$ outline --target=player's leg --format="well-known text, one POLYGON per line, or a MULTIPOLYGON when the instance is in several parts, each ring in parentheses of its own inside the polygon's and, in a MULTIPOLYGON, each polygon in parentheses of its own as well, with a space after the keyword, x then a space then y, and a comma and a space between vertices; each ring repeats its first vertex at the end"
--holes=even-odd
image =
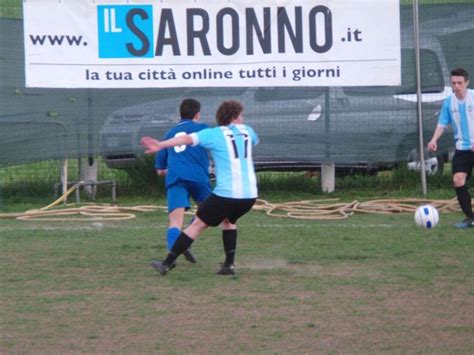
POLYGON ((190 248, 191 245, 194 241, 208 226, 200 218, 196 216, 191 224, 185 230, 181 232, 175 243, 170 251, 166 260, 165 261, 168 265, 172 262, 181 254, 186 250, 190 248))
POLYGON ((221 266, 220 270, 217 273, 221 275, 232 275, 235 273, 234 262, 236 250, 237 242, 237 228, 236 224, 230 223, 228 219, 225 219, 220 226, 222 230, 222 238, 224 249, 225 255, 225 259, 221 266))
POLYGON ((152 261, 152 266, 159 271, 161 275, 165 275, 173 266, 177 258, 183 253, 190 248, 192 244, 199 234, 200 234, 208 227, 200 218, 196 216, 190 226, 187 227, 179 236, 163 262, 157 261, 152 261))
MULTIPOLYGON (((187 191, 196 203, 198 205, 207 199, 211 193, 211 188, 209 182, 204 182, 185 181, 187 191)), ((189 248, 183 252, 184 257, 190 262, 194 264, 197 260, 189 248)), ((191 225, 195 218, 194 215, 188 226, 191 225)))
POLYGON ((179 236, 174 245, 163 262, 157 261, 151 264, 163 275, 167 273, 179 255, 189 248, 196 238, 209 226, 218 226, 225 218, 222 210, 219 204, 220 200, 215 195, 211 195, 210 197, 200 204, 193 221, 179 236))
POLYGON ((217 273, 220 275, 231 275, 235 274, 235 270, 234 263, 237 245, 237 227, 236 223, 238 219, 249 211, 255 203, 256 199, 223 199, 223 206, 225 206, 226 213, 226 217, 220 226, 222 230, 222 237, 225 255, 225 261, 221 264, 221 268, 217 273))
MULTIPOLYGON (((167 249, 170 251, 178 238, 181 232, 184 221, 184 211, 190 208, 189 197, 191 196, 185 181, 180 181, 168 187, 167 192, 167 198, 169 225, 167 233, 167 249)), ((185 253, 185 258, 189 261, 195 264, 196 260, 190 251, 185 253)))
POLYGON ((459 205, 466 217, 462 222, 455 224, 456 227, 461 228, 465 228, 472 227, 474 221, 471 202, 471 196, 465 182, 470 176, 472 168, 472 152, 468 151, 462 151, 456 150, 452 162, 452 169, 453 183, 459 205))
POLYGON ((181 232, 181 229, 184 221, 184 217, 185 207, 175 208, 169 212, 168 216, 169 222, 169 227, 167 231, 167 250, 171 250, 176 240, 181 232))

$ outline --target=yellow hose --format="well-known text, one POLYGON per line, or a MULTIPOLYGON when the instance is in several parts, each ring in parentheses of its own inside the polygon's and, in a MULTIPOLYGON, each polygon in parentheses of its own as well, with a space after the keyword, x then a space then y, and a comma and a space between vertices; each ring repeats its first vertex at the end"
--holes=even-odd
MULTIPOLYGON (((305 200, 280 203, 272 203, 259 198, 253 208, 254 210, 263 211, 269 216, 280 218, 287 218, 309 220, 334 220, 345 219, 356 213, 390 214, 399 213, 414 213, 418 206, 424 204, 430 204, 437 208, 439 212, 445 212, 460 211, 456 198, 449 200, 434 200, 410 198, 400 199, 379 199, 363 202, 355 200, 349 203, 342 203, 335 199, 305 200)), ((6 218, 29 221, 112 221, 132 219, 136 217, 135 212, 147 212, 159 210, 168 211, 166 206, 147 205, 127 207, 120 207, 116 205, 98 204, 89 204, 79 207, 50 210, 62 202, 74 191, 78 188, 81 181, 70 188, 60 197, 50 204, 40 209, 17 213, 0 214, 0 218, 6 218)), ((186 214, 194 214, 193 209, 186 214)))

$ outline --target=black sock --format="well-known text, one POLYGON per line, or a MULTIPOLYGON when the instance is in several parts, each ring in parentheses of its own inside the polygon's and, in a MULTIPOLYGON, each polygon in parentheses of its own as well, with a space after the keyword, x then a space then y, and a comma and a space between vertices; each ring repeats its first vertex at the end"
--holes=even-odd
POLYGON ((183 232, 181 232, 169 253, 163 263, 169 266, 177 259, 177 257, 190 247, 194 240, 192 239, 187 235, 183 232))
POLYGON ((233 264, 234 264, 234 259, 236 250, 237 234, 237 230, 223 230, 222 232, 222 236, 225 254, 226 254, 226 258, 224 264, 225 266, 229 266, 233 264))
POLYGON ((472 212, 471 197, 469 191, 466 186, 467 185, 463 185, 463 186, 455 188, 456 193, 459 204, 466 217, 471 218, 472 216, 472 212))

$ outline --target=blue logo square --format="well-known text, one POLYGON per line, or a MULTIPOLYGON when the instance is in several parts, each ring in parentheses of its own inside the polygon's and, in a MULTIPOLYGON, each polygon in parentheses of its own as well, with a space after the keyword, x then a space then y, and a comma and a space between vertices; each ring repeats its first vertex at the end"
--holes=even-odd
POLYGON ((100 5, 97 7, 98 21, 98 30, 99 58, 153 58, 154 54, 153 45, 153 9, 152 5, 100 5))

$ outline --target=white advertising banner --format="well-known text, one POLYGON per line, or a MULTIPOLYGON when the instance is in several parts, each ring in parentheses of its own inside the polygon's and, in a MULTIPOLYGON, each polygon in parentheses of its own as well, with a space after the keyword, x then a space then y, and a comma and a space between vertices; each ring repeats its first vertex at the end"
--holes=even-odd
POLYGON ((26 86, 57 88, 133 88, 156 87, 319 86, 356 86, 401 85, 399 0, 265 0, 259 1, 239 0, 165 0, 161 1, 127 0, 24 0, 24 33, 26 86))

